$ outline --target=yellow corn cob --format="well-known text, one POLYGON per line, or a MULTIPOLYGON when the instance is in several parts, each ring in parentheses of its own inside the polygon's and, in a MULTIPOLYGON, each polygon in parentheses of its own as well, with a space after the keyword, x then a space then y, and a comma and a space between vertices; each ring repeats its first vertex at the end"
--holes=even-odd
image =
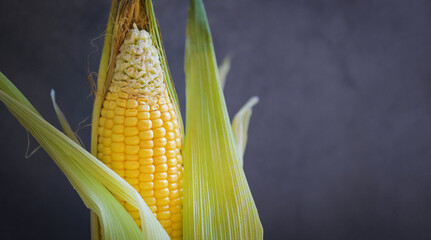
MULTIPOLYGON (((102 107, 98 130, 98 158, 133 186, 141 195, 171 238, 182 239, 182 175, 181 134, 177 115, 167 91, 157 50, 152 43, 149 33, 144 30, 138 30, 134 24, 134 29, 129 30, 116 58, 114 71, 111 84, 102 107)), ((140 219, 138 211, 131 205, 125 204, 125 207, 138 225, 140 227, 140 219)))

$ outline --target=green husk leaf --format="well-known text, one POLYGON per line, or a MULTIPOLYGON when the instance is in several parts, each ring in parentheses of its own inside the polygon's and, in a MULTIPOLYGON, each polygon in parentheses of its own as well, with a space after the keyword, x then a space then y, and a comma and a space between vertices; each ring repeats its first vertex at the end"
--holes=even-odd
POLYGON ((252 112, 252 108, 259 102, 259 98, 255 96, 251 98, 247 101, 247 102, 237 113, 233 119, 232 124, 233 133, 235 138, 236 143, 241 156, 241 166, 243 166, 243 158, 247 142, 248 132, 249 123, 252 112))
POLYGON ((33 112, 39 115, 37 111, 34 107, 28 100, 16 87, 11 81, 9 81, 7 77, 1 72, 0 73, 0 90, 4 91, 7 94, 11 97, 17 100, 26 107, 33 112))
POLYGON ((75 133, 71 128, 69 123, 67 119, 56 102, 55 96, 55 92, 52 88, 51 93, 51 97, 54 109, 56 113, 59 120, 61 126, 65 135, 72 139, 75 142, 79 144, 81 144, 80 143, 75 133))
MULTIPOLYGON (((90 150, 93 155, 97 157, 97 133, 98 121, 104 97, 106 81, 111 53, 111 48, 113 41, 113 34, 114 20, 116 17, 118 4, 118 0, 112 0, 111 6, 106 29, 105 34, 104 43, 102 51, 98 74, 97 77, 97 83, 95 93, 92 116, 91 139, 91 143, 90 150)), ((95 212, 91 211, 91 240, 101 240, 100 224, 97 216, 95 212)))
POLYGON ((78 144, 55 128, 41 117, 30 103, 8 79, 2 74, 0 74, 0 99, 18 120, 33 136, 51 157, 57 165, 63 172, 69 180, 84 202, 86 206, 96 213, 101 222, 101 232, 105 239, 169 239, 167 234, 157 221, 151 211, 140 196, 138 192, 123 179, 93 156, 84 149, 78 144), (131 217, 116 198, 129 203, 141 211, 142 215, 145 220, 142 224, 142 233, 131 217))
POLYGON ((202 0, 191 0, 187 29, 186 42, 185 70, 186 76, 186 120, 187 118, 184 157, 184 218, 183 227, 185 239, 263 239, 263 230, 253 198, 240 162, 241 156, 235 141, 230 122, 222 89, 210 32, 202 0))
POLYGON ((219 67, 220 82, 221 82, 222 89, 224 88, 225 84, 226 78, 230 70, 231 66, 231 58, 230 56, 226 56, 219 67))

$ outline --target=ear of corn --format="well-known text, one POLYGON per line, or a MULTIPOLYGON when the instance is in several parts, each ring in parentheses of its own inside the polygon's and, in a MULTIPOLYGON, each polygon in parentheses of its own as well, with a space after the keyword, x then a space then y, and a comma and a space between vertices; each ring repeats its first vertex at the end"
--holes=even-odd
MULTIPOLYGON (((112 4, 99 73, 98 86, 93 113, 92 138, 92 153, 96 156, 133 186, 142 196, 160 223, 171 237, 176 239, 182 237, 182 124, 176 95, 167 64, 165 55, 151 1, 130 0, 112 4)), ((124 205, 137 224, 141 225, 143 219, 136 208, 125 203, 124 205)), ((99 239, 97 223, 92 226, 93 239, 99 239)))
POLYGON ((107 239, 170 239, 148 207, 133 187, 71 139, 46 122, 28 101, 4 75, 0 73, 0 100, 6 105, 9 110, 18 120, 35 138, 55 162, 69 180, 84 202, 86 206, 96 213, 100 220, 101 226, 101 234, 107 239), (138 209, 143 217, 147 221, 141 226, 144 233, 141 232, 130 216, 121 205, 117 198, 128 203, 138 209))
POLYGON ((186 79, 186 104, 187 116, 186 133, 184 149, 184 239, 263 239, 263 231, 252 195, 240 163, 241 155, 236 144, 229 119, 222 90, 210 32, 202 1, 198 0, 191 0, 187 30, 185 65, 186 79))
MULTIPOLYGON (((182 175, 181 134, 177 115, 167 91, 157 51, 151 42, 150 35, 146 30, 138 30, 136 26, 128 32, 116 58, 114 74, 101 111, 98 130, 98 158, 100 159, 133 186, 141 195, 159 221, 171 237, 178 238, 182 236, 182 175)), ((139 213, 135 207, 124 205, 139 226, 141 224, 139 213)))

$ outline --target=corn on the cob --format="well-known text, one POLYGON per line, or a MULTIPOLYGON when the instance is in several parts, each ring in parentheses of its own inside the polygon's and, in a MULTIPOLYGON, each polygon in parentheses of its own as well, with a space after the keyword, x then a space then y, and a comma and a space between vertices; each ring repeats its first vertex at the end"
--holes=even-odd
MULTIPOLYGON (((133 186, 140 194, 171 238, 176 239, 182 238, 182 175, 183 171, 181 149, 181 133, 177 116, 164 82, 164 78, 157 50, 152 43, 151 36, 144 30, 139 30, 134 24, 134 29, 129 30, 116 58, 112 80, 104 101, 99 121, 98 136, 98 158, 101 160, 133 186)), ((140 226, 139 212, 131 205, 125 204, 126 208, 137 224, 140 226)))

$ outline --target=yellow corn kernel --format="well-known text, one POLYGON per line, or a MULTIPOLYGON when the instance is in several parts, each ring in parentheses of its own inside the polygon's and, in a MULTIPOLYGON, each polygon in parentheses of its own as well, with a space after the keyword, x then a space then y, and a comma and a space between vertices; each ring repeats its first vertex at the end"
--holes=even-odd
POLYGON ((121 153, 123 153, 125 149, 125 144, 121 142, 113 142, 111 145, 112 152, 121 153))
POLYGON ((164 217, 160 217, 160 212, 158 212, 158 218, 160 223, 164 228, 169 227, 172 225, 172 220, 168 219, 170 218, 170 213, 168 218, 164 217))
POLYGON ((158 198, 164 198, 169 196, 169 189, 167 188, 163 188, 165 189, 159 189, 154 191, 155 197, 158 198))
POLYGON ((172 214, 180 213, 182 209, 181 206, 170 206, 170 210, 172 214))
POLYGON ((141 158, 149 158, 153 156, 153 149, 147 149, 141 148, 138 152, 138 156, 141 158))
POLYGON ((140 141, 140 144, 139 144, 141 148, 153 148, 154 146, 153 140, 144 140, 140 141))
POLYGON ((138 107, 138 102, 136 100, 132 99, 128 99, 127 102, 127 108, 131 109, 129 108, 132 108, 133 109, 138 107))
POLYGON ((164 102, 160 102, 160 98, 159 100, 159 104, 163 104, 159 106, 159 111, 162 112, 167 112, 169 109, 168 105, 163 103, 167 102, 166 101, 166 99, 161 99, 165 101, 164 102))
POLYGON ((165 189, 168 185, 168 181, 166 180, 155 180, 154 183, 154 189, 165 189))
POLYGON ((156 213, 157 209, 157 206, 153 205, 148 207, 150 208, 150 210, 154 213, 156 213))
POLYGON ((126 145, 125 149, 125 153, 131 155, 138 155, 139 149, 140 149, 138 145, 126 145))
POLYGON ((119 143, 125 142, 124 141, 125 138, 123 134, 119 134, 115 133, 111 135, 112 142, 119 143))
POLYGON ((137 118, 141 120, 141 119, 145 120, 146 119, 150 119, 150 113, 148 112, 140 112, 137 114, 137 118))
POLYGON ((171 114, 168 112, 163 112, 161 115, 161 120, 163 121, 167 121, 171 120, 171 114))
POLYGON ((137 161, 138 163, 139 159, 139 156, 137 155, 125 155, 125 160, 128 161, 137 161))
POLYGON ((108 138, 112 135, 112 131, 109 129, 105 128, 103 134, 104 137, 108 138))
POLYGON ((117 106, 124 108, 126 108, 126 103, 128 102, 124 99, 118 98, 116 101, 117 106))
POLYGON ((133 211, 128 213, 133 217, 131 218, 138 219, 139 219, 140 215, 139 217, 139 211, 133 211))
POLYGON ((140 219, 134 219, 135 223, 139 226, 141 226, 141 222, 140 219))
POLYGON ((182 215, 180 214, 173 214, 171 219, 172 219, 173 222, 180 222, 182 219, 182 215))
POLYGON ((142 165, 148 165, 153 164, 153 158, 139 158, 139 163, 142 165))
POLYGON ((161 115, 160 111, 157 110, 155 111, 150 112, 150 119, 156 119, 161 117, 161 115))
POLYGON ((123 134, 124 132, 124 126, 122 125, 114 125, 112 129, 113 133, 119 134, 123 134))
POLYGON ((153 156, 164 156, 164 155, 166 151, 164 147, 156 147, 154 148, 153 149, 153 156))
POLYGON ((140 171, 138 170, 125 170, 125 176, 128 178, 135 178, 139 177, 140 171))
POLYGON ((137 122, 137 126, 139 130, 150 130, 152 126, 152 121, 150 120, 140 120, 137 122))
POLYGON ((139 131, 137 127, 126 127, 125 126, 124 131, 125 136, 133 136, 138 135, 139 131))
POLYGON ((127 210, 131 212, 132 211, 136 211, 137 209, 133 206, 130 204, 126 202, 125 201, 124 206, 126 209, 127 210))
POLYGON ((163 138, 158 138, 154 139, 154 146, 159 147, 164 147, 167 143, 167 141, 165 137, 161 137, 163 138))
MULTIPOLYGON (((167 164, 157 164, 159 165, 155 165, 155 172, 158 173, 167 172, 168 168, 167 164)), ((169 175, 169 172, 168 173, 169 175)))
POLYGON ((180 197, 180 191, 178 190, 171 190, 169 193, 169 198, 176 198, 180 197))
POLYGON ((169 131, 173 131, 174 129, 174 124, 170 121, 165 121, 163 125, 166 130, 169 131))
POLYGON ((139 179, 135 178, 127 178, 126 181, 130 184, 135 185, 139 185, 140 182, 139 179))
POLYGON ((172 237, 178 237, 182 236, 182 230, 176 230, 172 231, 172 237))
POLYGON ((122 161, 113 161, 111 162, 111 166, 113 169, 117 169, 121 170, 124 169, 124 162, 122 161))
POLYGON ((143 112, 149 112, 150 110, 150 109, 149 105, 145 104, 140 104, 137 109, 138 111, 143 112))
POLYGON ((164 137, 166 134, 166 130, 164 128, 160 127, 158 128, 157 128, 153 130, 154 134, 154 137, 157 138, 164 137))
POLYGON ((179 230, 182 229, 182 222, 177 222, 172 224, 172 228, 175 230, 179 230))
POLYGON ((163 120, 159 118, 157 119, 153 119, 152 122, 152 126, 156 128, 158 127, 162 127, 163 125, 163 120))
POLYGON ((112 153, 111 156, 112 160, 115 161, 124 161, 125 159, 125 154, 123 153, 112 153))
POLYGON ((125 176, 124 171, 125 170, 119 169, 114 169, 113 167, 114 172, 116 172, 120 177, 124 177, 125 176))
POLYGON ((170 183, 168 187, 170 191, 178 189, 178 184, 176 183, 171 183, 171 185, 170 183))
POLYGON ((139 136, 141 140, 150 140, 152 139, 154 135, 153 130, 145 130, 147 131, 143 131, 139 132, 139 136))
POLYGON ((170 201, 170 205, 173 206, 178 206, 182 204, 182 198, 176 198, 178 199, 173 199, 170 201))
POLYGON ((120 98, 124 99, 128 99, 128 94, 124 92, 120 92, 119 95, 120 98))
POLYGON ((125 169, 130 170, 135 170, 139 169, 140 165, 139 162, 135 161, 125 161, 124 165, 125 169))
POLYGON ((166 145, 166 149, 167 149, 171 150, 176 148, 177 145, 175 141, 171 140, 172 141, 168 141, 166 145))
POLYGON ((170 211, 166 211, 162 212, 158 211, 157 213, 158 217, 158 219, 163 220, 168 220, 169 218, 169 221, 171 217, 171 213, 170 211))
POLYGON ((175 150, 167 150, 166 152, 166 156, 169 158, 174 158, 178 155, 177 154, 175 150))
POLYGON ((128 117, 136 117, 138 113, 138 110, 136 109, 127 109, 125 112, 125 116, 128 117))
POLYGON ((153 165, 145 165, 140 167, 140 171, 143 173, 154 173, 155 171, 155 166, 153 165))
POLYGON ((167 160, 166 156, 162 155, 161 156, 153 157, 154 161, 154 164, 162 164, 167 162, 167 160))
POLYGON ((179 178, 178 175, 179 174, 174 174, 172 175, 168 175, 167 180, 172 183, 173 182, 177 182, 179 178))
POLYGON ((150 197, 154 196, 154 190, 142 190, 140 193, 142 197, 150 197))
POLYGON ((139 185, 139 187, 143 190, 152 190, 154 185, 154 183, 152 182, 141 182, 139 185))
POLYGON ((167 179, 167 173, 165 172, 161 173, 154 173, 154 179, 159 180, 167 179))
POLYGON ((162 206, 169 205, 171 201, 169 198, 170 197, 165 197, 163 198, 158 198, 156 204, 158 206, 162 206))
POLYGON ((170 167, 177 166, 177 161, 178 163, 177 158, 173 157, 175 158, 171 158, 167 159, 167 165, 170 167))
POLYGON ((101 160, 106 164, 110 164, 112 160, 110 156, 103 156, 101 160))
POLYGON ((129 136, 131 137, 126 137, 125 139, 125 143, 129 145, 138 145, 140 141, 140 140, 138 136, 129 136))
POLYGON ((166 206, 158 206, 157 209, 159 212, 169 211, 170 210, 170 206, 168 205, 164 205, 166 206))
POLYGON ((125 114, 125 108, 123 107, 117 106, 114 110, 115 117, 116 116, 124 116, 125 114))
POLYGON ((124 125, 127 127, 132 127, 137 125, 138 119, 135 117, 126 117, 124 121, 124 125))
POLYGON ((167 140, 174 140, 175 138, 175 133, 172 131, 170 131, 166 133, 166 136, 167 140))
POLYGON ((146 182, 153 181, 154 179, 154 174, 151 174, 141 173, 138 178, 141 182, 146 182))
POLYGON ((109 109, 110 110, 106 110, 106 118, 113 118, 115 114, 114 115, 114 111, 109 109))
POLYGON ((113 122, 116 124, 123 124, 124 122, 124 116, 122 116, 116 115, 115 117, 114 115, 113 122))

